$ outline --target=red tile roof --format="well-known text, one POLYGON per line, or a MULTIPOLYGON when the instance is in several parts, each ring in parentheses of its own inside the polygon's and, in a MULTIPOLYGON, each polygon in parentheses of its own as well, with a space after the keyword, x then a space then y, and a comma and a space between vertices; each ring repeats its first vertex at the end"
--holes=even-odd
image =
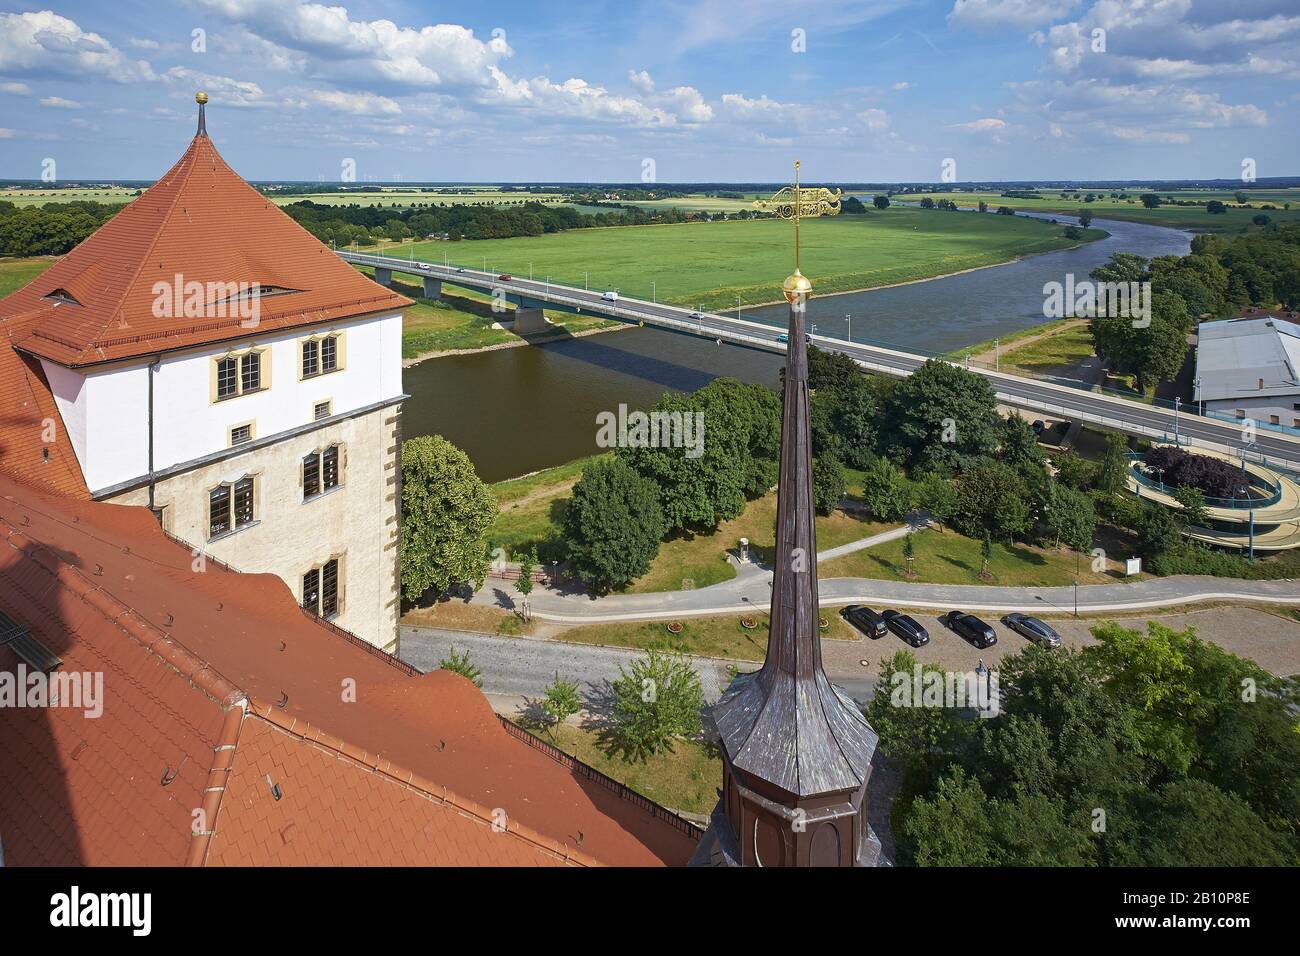
MULTIPOLYGON (((237 575, 211 561, 196 570, 191 549, 166 537, 146 510, 81 501, 45 491, 0 471, 0 609, 63 658, 59 673, 102 672, 103 715, 95 719, 71 708, 0 708, 0 838, 9 864, 445 864, 685 864, 698 836, 507 733, 473 684, 445 671, 416 676, 383 653, 344 638, 299 610, 283 581, 271 575, 237 575)), ((0 672, 13 672, 18 662, 11 649, 0 646, 0 672)))
POLYGON ((227 166, 206 133, 197 135, 177 163, 155 184, 62 259, 23 288, 0 300, 0 322, 16 317, 27 330, 14 344, 26 351, 73 367, 244 337, 250 334, 239 315, 217 316, 217 298, 204 301, 203 316, 155 316, 156 282, 174 285, 176 275, 188 283, 245 283, 296 291, 261 299, 258 330, 275 330, 403 308, 411 301, 368 279, 339 258, 227 166), (57 304, 46 297, 62 289, 76 302, 57 304))

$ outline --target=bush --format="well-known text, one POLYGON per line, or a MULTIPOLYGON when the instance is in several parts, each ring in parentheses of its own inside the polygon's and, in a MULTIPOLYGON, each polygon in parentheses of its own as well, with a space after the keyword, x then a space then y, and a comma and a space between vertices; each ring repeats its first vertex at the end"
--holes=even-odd
POLYGON ((1143 459, 1148 469, 1158 470, 1166 487, 1188 486, 1199 490, 1210 497, 1224 498, 1243 497, 1248 493, 1250 478, 1239 467, 1221 459, 1187 452, 1171 446, 1157 446, 1148 451, 1143 459))

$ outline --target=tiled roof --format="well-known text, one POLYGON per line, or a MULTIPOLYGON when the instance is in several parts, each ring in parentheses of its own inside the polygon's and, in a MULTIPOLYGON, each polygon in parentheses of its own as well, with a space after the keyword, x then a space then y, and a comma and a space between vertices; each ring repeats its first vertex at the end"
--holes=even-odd
POLYGON ((207 134, 197 135, 177 163, 154 185, 39 277, 0 301, 0 321, 24 314, 25 334, 14 339, 17 347, 64 365, 80 366, 249 336, 240 315, 217 316, 219 297, 208 298, 208 283, 253 285, 296 291, 262 297, 257 330, 275 330, 402 308, 411 302, 367 278, 340 259, 226 165, 207 134), (176 277, 204 288, 202 315, 155 316, 156 282, 174 286, 176 277), (59 289, 76 301, 56 303, 46 297, 59 289))
MULTIPOLYGON (((212 562, 197 567, 191 549, 165 536, 147 510, 77 500, 45 491, 0 471, 0 609, 63 658, 58 673, 103 673, 103 711, 97 719, 72 708, 0 708, 0 836, 8 864, 430 864, 686 864, 696 844, 695 836, 505 732, 477 687, 447 671, 416 676, 383 653, 343 638, 301 611, 284 583, 273 575, 239 575, 212 562)), ((18 662, 11 650, 0 646, 0 672, 14 672, 18 662)))
POLYGON ((19 317, 7 320, 0 317, 0 459, 11 471, 68 495, 88 499, 89 493, 78 460, 38 360, 19 353, 11 346, 16 335, 25 335, 30 329, 30 323, 19 317))

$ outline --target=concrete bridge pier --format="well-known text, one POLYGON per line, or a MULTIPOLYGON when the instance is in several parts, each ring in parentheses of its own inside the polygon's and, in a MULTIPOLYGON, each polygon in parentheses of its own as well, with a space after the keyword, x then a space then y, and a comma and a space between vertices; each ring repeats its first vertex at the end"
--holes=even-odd
POLYGON ((374 270, 374 280, 379 284, 390 288, 392 284, 392 269, 376 266, 374 270))
POLYGON ((543 309, 539 307, 525 307, 521 305, 516 308, 515 313, 514 332, 519 335, 528 335, 546 331, 551 327, 544 315, 543 309))
POLYGON ((423 278, 424 298, 436 300, 441 299, 442 280, 427 276, 423 278))

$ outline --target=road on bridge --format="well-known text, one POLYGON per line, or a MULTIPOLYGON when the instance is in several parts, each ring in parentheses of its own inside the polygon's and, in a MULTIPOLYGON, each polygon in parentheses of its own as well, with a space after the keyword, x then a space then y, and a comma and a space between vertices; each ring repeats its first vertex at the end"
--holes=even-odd
MULTIPOLYGON (((1198 416, 1190 406, 1183 413, 1122 398, 975 367, 970 370, 988 377, 1001 403, 1046 416, 1074 419, 1159 440, 1173 440, 1175 433, 1185 442, 1237 454, 1300 473, 1300 437, 1258 427, 1254 441, 1243 449, 1243 429, 1239 424, 1198 416)), ((495 289, 558 306, 583 309, 633 323, 641 322, 674 331, 775 352, 785 352, 784 329, 731 316, 694 312, 675 306, 624 297, 612 302, 603 298, 603 290, 586 290, 544 281, 513 277, 506 283, 493 273, 416 260, 338 250, 340 256, 350 262, 420 276, 489 292, 495 289)), ((835 338, 812 336, 813 343, 823 350, 844 352, 871 370, 904 377, 926 362, 928 356, 835 338)))

